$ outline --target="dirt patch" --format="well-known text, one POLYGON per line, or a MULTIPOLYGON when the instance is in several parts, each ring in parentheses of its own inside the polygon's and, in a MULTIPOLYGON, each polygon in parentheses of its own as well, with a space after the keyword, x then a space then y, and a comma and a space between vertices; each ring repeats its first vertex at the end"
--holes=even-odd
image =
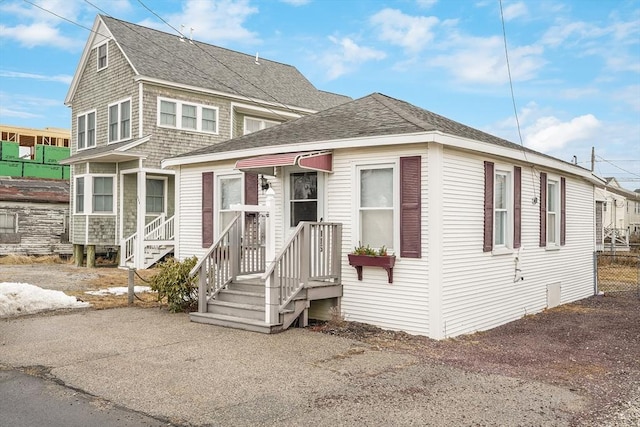
POLYGON ((574 420, 574 425, 600 425, 603 421, 624 408, 640 390, 640 300, 635 293, 620 293, 610 296, 597 296, 532 315, 491 330, 441 341, 437 341, 400 332, 383 330, 372 326, 354 322, 330 322, 312 326, 317 331, 358 340, 382 349, 405 352, 475 372, 492 373, 525 379, 533 379, 577 391, 591 399, 590 410, 577 414, 574 420))
MULTIPOLYGON (((64 292, 68 295, 75 296, 78 300, 90 303, 93 309, 103 309, 128 306, 128 295, 94 295, 86 294, 85 291, 92 291, 114 287, 128 287, 128 270, 118 268, 114 266, 102 266, 94 268, 77 267, 70 263, 60 263, 35 259, 36 262, 28 263, 24 260, 20 259, 18 264, 0 264, 0 282, 14 282, 31 284, 46 289, 59 290, 64 292)), ((137 293, 133 305, 143 307, 152 307, 161 305, 157 302, 157 293, 137 293)), ((149 286, 147 282, 156 271, 153 269, 136 271, 133 283, 137 286, 149 286)))

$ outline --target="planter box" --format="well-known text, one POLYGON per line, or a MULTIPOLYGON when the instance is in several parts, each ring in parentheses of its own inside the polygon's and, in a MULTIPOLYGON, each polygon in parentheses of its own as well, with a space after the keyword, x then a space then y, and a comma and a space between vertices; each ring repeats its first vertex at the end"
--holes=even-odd
POLYGON ((388 283, 393 283, 393 269, 396 259, 395 255, 381 256, 358 255, 354 254, 348 254, 349 264, 354 267, 355 267, 358 275, 358 280, 362 281, 362 267, 365 266, 381 267, 387 272, 388 278, 388 283))

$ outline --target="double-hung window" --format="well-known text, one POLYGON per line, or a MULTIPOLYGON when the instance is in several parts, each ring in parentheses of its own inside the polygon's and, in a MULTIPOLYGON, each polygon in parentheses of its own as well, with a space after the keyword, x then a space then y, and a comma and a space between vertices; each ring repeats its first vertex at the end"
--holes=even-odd
POLYGON ((93 179, 93 198, 92 196, 93 203, 93 207, 92 211, 95 213, 113 213, 113 176, 95 176, 93 179))
POLYGON ((559 229, 560 225, 559 198, 559 186, 558 181, 548 180, 547 185, 547 195, 546 227, 547 245, 559 245, 559 229))
POLYGON ((395 237, 394 228, 395 195, 394 186, 394 164, 383 164, 381 165, 373 165, 361 166, 357 168, 358 207, 359 239, 360 244, 374 248, 386 247, 393 250, 395 237))
POLYGON ((114 142, 129 139, 131 135, 131 100, 126 100, 115 104, 110 105, 108 111, 109 119, 109 142, 114 142))
POLYGON ((551 178, 544 172, 540 172, 540 246, 545 247, 558 248, 565 245, 566 239, 566 198, 567 186, 565 177, 556 178, 556 177, 551 178))
POLYGON ((146 180, 146 212, 149 213, 159 214, 164 212, 165 200, 164 194, 165 184, 165 179, 150 179, 152 178, 146 180))
POLYGON ((484 161, 484 230, 483 251, 497 254, 506 253, 510 250, 521 247, 521 166, 496 165, 492 162, 484 161))
POLYGON ((218 134, 218 109, 214 107, 198 104, 184 102, 176 100, 159 98, 158 117, 158 126, 163 127, 168 127, 198 132, 218 134))
POLYGON ((106 42, 97 47, 97 70, 99 71, 107 67, 108 63, 108 45, 106 42))
POLYGON ((505 247, 510 246, 509 219, 511 210, 510 207, 510 173, 503 171, 496 171, 494 181, 494 247, 505 247))
POLYGON ((85 188, 85 177, 77 177, 75 181, 76 184, 75 189, 75 213, 84 213, 85 193, 84 194, 85 188))
POLYGON ((77 143, 78 141, 77 149, 79 150, 87 148, 94 147, 96 143, 96 111, 85 113, 77 116, 77 143))
POLYGON ((245 117, 244 122, 244 135, 254 132, 274 126, 279 122, 262 119, 249 117, 245 117))

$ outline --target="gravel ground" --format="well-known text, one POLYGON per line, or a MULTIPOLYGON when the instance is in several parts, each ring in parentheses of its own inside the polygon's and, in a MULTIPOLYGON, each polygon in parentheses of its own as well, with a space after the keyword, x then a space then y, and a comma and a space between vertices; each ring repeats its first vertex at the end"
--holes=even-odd
MULTIPOLYGON (((260 421, 263 425, 295 425, 299 422, 333 425, 366 424, 379 425, 391 415, 397 425, 517 425, 640 426, 640 301, 636 294, 623 294, 595 297, 534 315, 489 331, 442 341, 436 341, 350 322, 313 325, 309 331, 293 331, 270 337, 248 334, 249 343, 277 343, 284 337, 295 337, 295 341, 326 347, 320 357, 311 349, 301 365, 273 365, 278 369, 293 368, 295 372, 311 366, 321 370, 323 380, 315 384, 306 381, 303 371, 289 378, 289 392, 264 400, 241 399, 242 404, 226 405, 223 396, 215 397, 221 401, 209 409, 209 415, 232 424, 247 425, 260 421), (283 406, 284 413, 276 417, 269 408, 283 406), (318 332, 333 336, 321 340, 318 332)), ((91 270, 65 265, 0 266, 0 281, 28 282, 45 288, 69 291, 126 284, 126 271, 102 268, 91 270)), ((111 381, 103 381, 92 393, 111 399, 117 399, 123 386, 113 373, 111 381)), ((85 390, 85 376, 72 365, 52 371, 68 378, 85 390)), ((209 333, 226 330, 186 322, 181 333, 191 333, 194 327, 209 333)), ((254 371, 242 379, 258 385, 268 380, 254 371)), ((164 313, 159 323, 170 329, 177 317, 164 313)), ((55 367, 40 360, 13 360, 9 365, 39 364, 55 367)), ((207 424, 209 417, 191 418, 179 417, 195 425, 207 424)), ((176 389, 176 383, 153 384, 158 394, 163 388, 176 389)), ((234 394, 243 393, 239 384, 229 383, 224 386, 234 394)), ((181 389, 199 383, 198 376, 187 378, 181 389)), ((169 407, 187 403, 174 396, 166 402, 169 407)), ((263 347, 245 350, 268 358, 263 347)), ((107 349, 110 344, 105 342, 105 354, 118 354, 119 349, 107 349)), ((149 406, 142 405, 133 409, 153 414, 149 406)), ((210 363, 220 356, 202 354, 210 363)), ((161 401, 167 396, 155 396, 161 401)))

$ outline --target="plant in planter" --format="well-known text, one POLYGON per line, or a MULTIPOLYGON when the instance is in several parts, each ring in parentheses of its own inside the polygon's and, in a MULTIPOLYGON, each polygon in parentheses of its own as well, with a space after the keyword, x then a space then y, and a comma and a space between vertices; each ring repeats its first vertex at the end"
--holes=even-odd
POLYGON ((389 255, 386 247, 384 246, 378 249, 371 248, 368 244, 366 247, 362 245, 355 247, 352 253, 348 254, 349 264, 357 269, 358 280, 362 281, 362 267, 367 266, 381 267, 387 272, 388 278, 388 283, 393 283, 393 268, 395 264, 395 255, 389 255))

